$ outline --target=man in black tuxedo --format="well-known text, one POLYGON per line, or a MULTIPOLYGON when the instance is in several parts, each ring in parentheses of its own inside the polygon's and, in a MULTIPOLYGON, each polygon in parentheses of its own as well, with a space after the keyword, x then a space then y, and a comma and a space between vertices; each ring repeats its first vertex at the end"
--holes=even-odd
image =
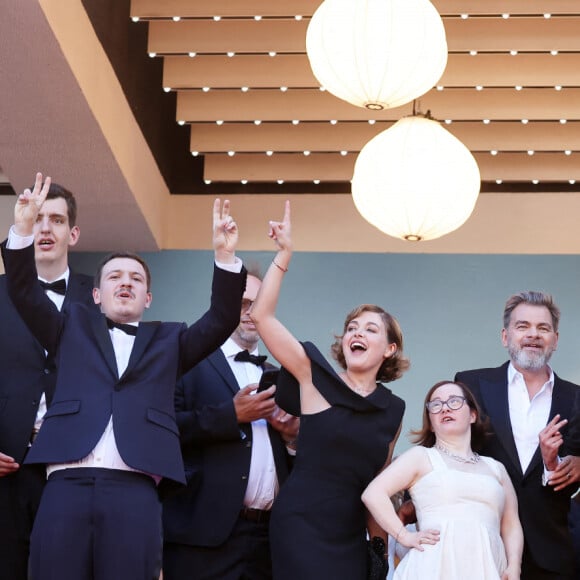
POLYGON ((266 364, 258 354, 259 335, 248 314, 262 282, 250 274, 242 301, 240 325, 226 342, 179 381, 176 390, 176 410, 188 482, 187 488, 164 502, 164 580, 200 580, 204 579, 237 580, 264 580, 272 576, 268 535, 270 510, 279 487, 286 479, 299 420, 277 408, 274 401, 274 385, 259 393, 255 392, 266 364))
POLYGON ((141 322, 145 309, 151 304, 150 273, 146 263, 135 254, 117 253, 104 258, 97 272, 92 296, 101 313, 75 303, 60 313, 38 285, 31 242, 34 224, 51 182, 38 173, 33 191, 27 190, 19 196, 15 209, 15 221, 8 240, 2 247, 8 290, 19 313, 50 356, 54 356, 58 370, 56 390, 45 420, 24 462, 46 464, 49 475, 32 532, 30 566, 31 580, 83 579, 100 580, 141 580, 159 577, 162 544, 161 509, 157 486, 162 481, 185 483, 173 397, 176 378, 212 352, 232 333, 239 321, 239 307, 245 283, 245 271, 234 253, 239 231, 229 213, 229 202, 214 201, 213 237, 216 261, 210 309, 190 327, 182 323, 141 322))
POLYGON ((510 475, 518 497, 520 519, 523 527, 525 543, 522 565, 522 580, 565 579, 574 580, 574 553, 567 521, 571 495, 576 488, 577 457, 565 456, 560 461, 556 473, 551 473, 550 466, 544 464, 539 442, 540 436, 559 431, 565 442, 568 434, 568 426, 564 420, 569 418, 579 386, 557 377, 548 363, 557 346, 560 311, 549 294, 529 291, 510 296, 504 310, 502 341, 509 353, 510 360, 500 367, 459 372, 455 378, 471 388, 486 415, 490 418, 493 433, 481 452, 502 462, 510 475))
MULTIPOLYGON (((28 576, 29 539, 34 519, 46 480, 44 465, 21 465, 41 424, 56 383, 55 364, 21 319, 8 296, 5 276, 0 276, 0 528, 0 576, 14 580, 26 580, 28 576)), ((76 223, 77 213, 76 201, 72 193, 60 185, 52 183, 33 228, 35 260, 40 284, 55 284, 44 289, 58 309, 65 309, 73 302, 80 302, 96 309, 92 297, 92 278, 68 270, 68 249, 76 245, 81 231, 76 223)))

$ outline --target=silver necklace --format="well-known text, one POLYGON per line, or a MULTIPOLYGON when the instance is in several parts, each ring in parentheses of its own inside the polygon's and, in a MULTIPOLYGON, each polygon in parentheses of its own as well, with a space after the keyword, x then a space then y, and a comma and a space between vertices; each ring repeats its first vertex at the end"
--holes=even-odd
POLYGON ((467 458, 459 455, 454 454, 448 449, 439 443, 436 443, 435 448, 452 459, 457 461, 461 463, 472 464, 477 464, 480 460, 480 456, 477 452, 472 452, 472 456, 467 458))

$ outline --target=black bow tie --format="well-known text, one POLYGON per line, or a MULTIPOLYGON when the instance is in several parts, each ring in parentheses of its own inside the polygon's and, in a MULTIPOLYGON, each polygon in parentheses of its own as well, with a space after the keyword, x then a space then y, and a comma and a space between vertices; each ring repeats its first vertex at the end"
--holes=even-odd
POLYGON ((255 364, 256 366, 260 366, 266 361, 267 357, 266 355, 254 355, 250 354, 248 350, 244 350, 239 352, 235 355, 234 360, 240 362, 249 362, 255 364))
POLYGON ((136 336, 138 327, 134 325, 115 322, 108 318, 106 318, 107 325, 110 330, 116 328, 124 332, 129 335, 136 336))
POLYGON ((61 295, 65 295, 66 291, 66 283, 65 279, 60 279, 50 283, 40 280, 39 281, 41 287, 46 290, 50 290, 61 295))

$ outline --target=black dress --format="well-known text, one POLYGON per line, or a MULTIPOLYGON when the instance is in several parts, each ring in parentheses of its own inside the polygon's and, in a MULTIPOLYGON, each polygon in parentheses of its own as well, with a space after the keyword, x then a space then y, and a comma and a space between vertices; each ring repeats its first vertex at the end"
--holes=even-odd
MULTIPOLYGON (((361 499, 362 492, 386 462, 389 445, 399 429, 405 406, 404 402, 384 386, 379 385, 373 393, 365 398, 352 391, 340 378, 314 345, 305 342, 304 349, 311 360, 313 383, 331 406, 323 412, 301 416, 298 450, 292 472, 281 489, 273 507, 270 532, 274 580, 364 580, 366 576, 366 512, 361 499)), ((291 398, 287 389, 299 390, 296 381, 286 373, 278 385, 278 401, 291 398)), ((288 411, 296 413, 297 409, 290 404, 285 405, 288 411)))

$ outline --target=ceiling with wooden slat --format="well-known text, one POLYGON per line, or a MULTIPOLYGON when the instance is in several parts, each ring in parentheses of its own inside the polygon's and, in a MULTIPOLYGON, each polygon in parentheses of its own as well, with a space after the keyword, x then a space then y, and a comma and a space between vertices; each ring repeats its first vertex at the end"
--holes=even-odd
MULTIPOLYGON (((447 67, 438 83, 418 100, 418 110, 429 113, 473 152, 482 174, 482 191, 472 216, 461 229, 439 240, 414 244, 395 240, 375 230, 357 214, 349 194, 355 158, 366 142, 412 111, 413 104, 378 112, 357 108, 320 89, 305 54, 305 36, 310 18, 322 0, 28 0, 24 3, 0 0, 0 68, 4 95, 0 102, 0 194, 27 187, 37 169, 48 173, 77 193, 83 218, 80 250, 135 249, 207 249, 209 245, 207 215, 214 195, 230 197, 243 232, 241 249, 271 249, 263 225, 279 211, 286 196, 293 201, 298 249, 308 251, 527 253, 580 253, 577 217, 580 213, 580 2, 576 0, 432 0, 443 19, 449 51, 447 67)), ((0 195, 0 226, 10 222, 12 198, 0 195)))
MULTIPOLYGON (((412 111, 412 104, 377 112, 358 108, 320 90, 305 53, 305 36, 309 20, 321 1, 253 2, 211 2, 131 0, 131 17, 148 23, 148 53, 163 60, 163 88, 177 93, 176 122, 190 126, 190 153, 203 157, 205 182, 271 183, 349 183, 358 151, 369 139, 412 111)), ((437 86, 419 99, 419 109, 439 120, 472 151, 480 167, 484 190, 517 190, 522 188, 576 190, 580 179, 580 4, 569 0, 451 1, 433 1, 444 21, 449 52, 448 65, 437 86)))

